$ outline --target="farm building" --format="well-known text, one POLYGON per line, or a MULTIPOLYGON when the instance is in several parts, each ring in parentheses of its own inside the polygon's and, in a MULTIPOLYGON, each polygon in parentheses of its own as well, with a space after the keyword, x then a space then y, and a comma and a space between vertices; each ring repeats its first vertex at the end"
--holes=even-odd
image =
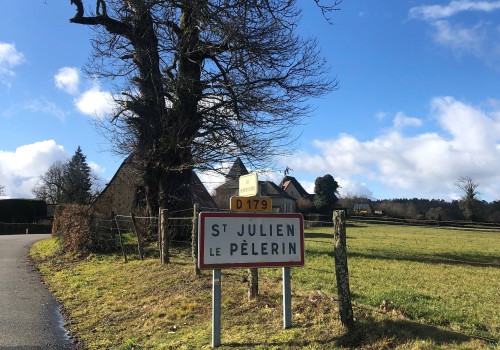
POLYGON ((373 212, 373 210, 370 204, 354 204, 353 208, 353 212, 357 214, 372 214, 373 212))
POLYGON ((314 194, 309 194, 296 179, 295 177, 289 176, 285 176, 281 182, 280 186, 286 193, 292 197, 297 201, 303 201, 308 202, 312 205, 314 198, 314 194))
MULTIPOLYGON (((111 180, 91 205, 100 212, 106 214, 113 212, 118 215, 128 215, 141 211, 145 206, 145 200, 144 185, 141 180, 141 176, 136 169, 133 160, 133 156, 131 155, 124 160, 111 180)), ((191 178, 191 196, 193 203, 197 203, 203 208, 217 208, 216 204, 194 171, 193 170, 191 178)))

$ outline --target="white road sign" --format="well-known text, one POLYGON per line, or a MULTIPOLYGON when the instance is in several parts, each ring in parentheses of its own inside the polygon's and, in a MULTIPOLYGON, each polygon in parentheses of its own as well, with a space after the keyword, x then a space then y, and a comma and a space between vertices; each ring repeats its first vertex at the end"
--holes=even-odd
POLYGON ((205 269, 264 267, 289 266, 304 266, 304 247, 303 218, 301 214, 240 213, 201 212, 199 216, 199 268, 205 269))

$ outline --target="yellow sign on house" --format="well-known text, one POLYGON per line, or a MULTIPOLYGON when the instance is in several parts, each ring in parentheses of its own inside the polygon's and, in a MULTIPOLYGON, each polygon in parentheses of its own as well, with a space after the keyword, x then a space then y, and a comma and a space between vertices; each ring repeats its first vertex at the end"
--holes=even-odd
POLYGON ((258 177, 256 173, 245 175, 239 177, 239 196, 246 197, 248 197, 257 196, 259 192, 258 191, 258 177))
POLYGON ((231 197, 230 202, 230 210, 240 212, 272 212, 272 199, 268 197, 245 197, 239 196, 241 197, 231 197))

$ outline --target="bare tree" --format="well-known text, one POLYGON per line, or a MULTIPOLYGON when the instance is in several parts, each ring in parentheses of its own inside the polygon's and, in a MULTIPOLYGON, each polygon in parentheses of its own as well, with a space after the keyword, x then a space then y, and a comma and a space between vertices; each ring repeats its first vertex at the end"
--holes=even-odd
POLYGON ((66 166, 67 165, 60 161, 57 161, 50 166, 46 173, 41 176, 39 181, 37 185, 33 188, 33 193, 37 199, 41 199, 45 200, 48 204, 56 204, 63 203, 65 195, 64 184, 64 175, 66 166))
POLYGON ((479 194, 476 190, 478 188, 479 184, 475 182, 470 176, 463 176, 458 179, 456 184, 458 188, 462 190, 464 194, 461 199, 461 207, 466 220, 474 221, 477 217, 477 205, 479 194))
POLYGON ((97 177, 91 170, 86 161, 86 157, 79 146, 78 147, 71 159, 64 163, 58 160, 50 166, 46 173, 41 176, 38 183, 33 189, 33 193, 37 199, 41 199, 50 204, 75 203, 78 204, 89 204, 96 195, 98 191, 97 177))
MULTIPOLYGON (((116 113, 101 125, 117 146, 117 150, 126 154, 133 153, 144 180, 148 207, 151 213, 156 213, 159 205, 174 210, 185 207, 189 197, 187 193, 191 169, 215 169, 223 162, 242 156, 257 166, 284 151, 290 143, 290 129, 311 111, 306 99, 320 96, 336 88, 337 82, 327 76, 328 67, 321 58, 315 40, 302 38, 296 32, 300 11, 295 0, 99 0, 95 11, 86 17, 82 0, 71 0, 77 7, 77 12, 70 22, 92 26, 95 30, 91 63, 87 68, 89 74, 113 81, 121 95, 115 94, 118 107, 116 113)), ((341 0, 333 0, 327 5, 314 0, 324 14, 337 10, 341 0)))
POLYGON ((4 195, 4 186, 2 185, 0 185, 0 196, 3 195, 4 195))

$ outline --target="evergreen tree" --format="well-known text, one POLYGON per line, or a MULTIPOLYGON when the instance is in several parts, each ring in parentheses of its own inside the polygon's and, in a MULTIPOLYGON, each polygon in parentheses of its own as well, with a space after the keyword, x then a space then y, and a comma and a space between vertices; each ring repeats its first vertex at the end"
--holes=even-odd
POLYGON ((330 174, 328 174, 322 177, 318 177, 315 182, 315 186, 314 191, 315 193, 314 204, 319 212, 326 215, 331 215, 335 204, 338 200, 337 193, 339 186, 338 184, 330 174))
POLYGON ((93 197, 91 189, 92 183, 91 170, 86 161, 86 157, 79 146, 78 147, 71 159, 66 163, 58 161, 51 165, 46 173, 40 177, 39 184, 32 190, 36 198, 45 200, 47 203, 54 204, 72 203, 77 204, 89 204, 93 197))
POLYGON ((91 170, 86 161, 86 157, 82 152, 82 151, 79 145, 78 147, 65 169, 64 176, 64 185, 66 198, 64 198, 66 203, 86 204, 90 203, 92 196, 91 189, 92 185, 91 178, 91 170))

